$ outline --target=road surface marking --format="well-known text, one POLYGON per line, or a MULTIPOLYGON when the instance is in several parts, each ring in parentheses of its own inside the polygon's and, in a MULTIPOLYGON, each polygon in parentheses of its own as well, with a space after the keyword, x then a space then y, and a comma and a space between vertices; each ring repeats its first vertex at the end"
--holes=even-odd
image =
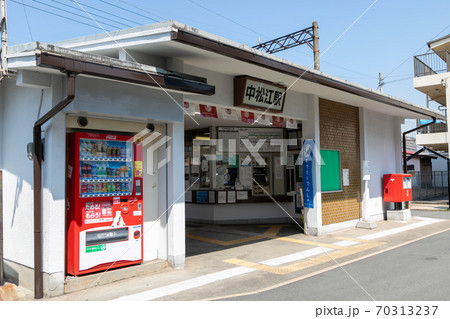
MULTIPOLYGON (((182 292, 191 289, 200 287, 214 282, 231 278, 240 275, 257 271, 253 268, 239 267, 229 269, 197 277, 165 286, 118 298, 115 300, 151 300, 182 292)), ((306 275, 268 287, 255 291, 218 297, 214 297, 206 300, 214 300, 234 297, 252 294, 269 290, 276 288, 317 275, 378 254, 424 239, 449 230, 450 228, 404 243, 378 251, 341 263, 328 267, 306 275)), ((297 261, 311 257, 311 256, 321 254, 330 250, 329 248, 321 247, 316 247, 299 253, 267 260, 259 263, 263 265, 276 266, 283 264, 285 260, 289 259, 289 262, 297 261), (294 260, 296 254, 299 259, 294 260), (289 258, 285 257, 292 256, 289 258)), ((442 220, 423 218, 424 222, 421 222, 406 226, 399 227, 400 231, 395 232, 389 231, 383 231, 367 236, 363 236, 356 238, 347 238, 347 240, 352 240, 369 241, 369 237, 377 238, 428 225, 442 220)), ((345 250, 340 250, 331 253, 345 253, 345 250)), ((357 246, 349 249, 359 248, 357 246)))
POLYGON ((196 300, 199 301, 209 301, 225 299, 234 298, 238 297, 243 296, 251 295, 268 291, 274 289, 282 287, 296 282, 319 275, 326 272, 360 261, 401 247, 445 232, 450 231, 450 228, 449 228, 415 239, 390 247, 363 256, 322 269, 308 274, 285 281, 279 283, 274 285, 259 289, 249 292, 245 292, 241 293, 215 297, 204 299, 196 300))
POLYGON ((371 240, 392 235, 406 231, 421 227, 442 221, 442 220, 438 219, 424 218, 420 218, 414 217, 417 219, 423 220, 423 221, 404 226, 379 232, 373 234, 362 236, 356 238, 354 239, 371 240))
POLYGON ((291 242, 296 243, 307 245, 319 246, 322 247, 336 249, 343 249, 346 248, 338 245, 322 243, 311 241, 304 240, 291 238, 287 237, 277 237, 273 239, 275 239, 281 241, 291 242))
MULTIPOLYGON (((228 279, 240 275, 256 271, 254 268, 242 267, 237 267, 229 269, 197 277, 161 287, 130 295, 120 297, 114 300, 132 301, 143 300, 151 300, 174 294, 221 280, 228 279)), ((303 251, 299 253, 291 255, 290 260, 297 261, 303 258, 306 258, 323 253, 329 249, 317 247, 309 250, 303 251), (298 259, 293 260, 295 255, 298 259)), ((274 259, 270 259, 260 264, 270 263, 276 266, 274 259)), ((283 264, 286 259, 279 259, 278 262, 283 264)))
POLYGON ((377 247, 386 243, 382 242, 373 242, 369 243, 364 243, 355 247, 341 247, 345 249, 335 251, 304 261, 298 262, 294 264, 280 267, 269 266, 263 262, 261 263, 256 263, 238 259, 236 258, 229 259, 223 261, 239 266, 252 268, 256 270, 266 271, 271 273, 283 275, 302 270, 324 263, 331 261, 377 247))

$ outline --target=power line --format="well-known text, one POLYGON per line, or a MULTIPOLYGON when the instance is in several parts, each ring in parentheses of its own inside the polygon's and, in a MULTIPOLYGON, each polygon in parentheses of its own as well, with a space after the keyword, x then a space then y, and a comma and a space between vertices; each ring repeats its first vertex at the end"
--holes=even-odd
MULTIPOLYGON (((422 46, 411 55, 409 56, 395 68, 389 73, 383 78, 385 79, 389 76, 395 71, 399 68, 405 63, 418 52, 424 48, 427 44, 426 44, 422 46)), ((448 28, 450 27, 450 25, 447 25, 444 29, 439 32, 432 40, 436 39, 438 36, 448 28)))
POLYGON ((384 84, 397 82, 402 81, 409 80, 415 78, 412 76, 408 76, 410 77, 407 77, 400 79, 390 81, 386 82, 384 82, 384 84))
MULTIPOLYGON (((252 29, 233 20, 228 18, 222 14, 221 14, 198 3, 192 0, 188 0, 188 1, 197 6, 216 15, 225 19, 239 26, 248 30, 265 38, 270 38, 266 35, 262 34, 259 32, 252 29)), ((371 78, 378 78, 378 77, 371 75, 365 74, 345 68, 324 60, 320 61, 334 66, 353 73, 365 76, 371 78)), ((300 53, 309 57, 311 56, 301 51, 296 48, 297 49, 293 49, 298 53, 300 53)), ((362 15, 363 15, 379 0, 377 0, 370 5, 362 15)), ((333 43, 330 47, 334 45, 334 43, 333 43)), ((354 23, 358 22, 356 20, 354 23)), ((120 0, 118 1, 122 1, 124 0, 120 0)))
POLYGON ((35 41, 33 39, 33 37, 30 25, 28 16, 25 5, 24 4, 23 0, 21 0, 22 2, 22 4, 26 20, 28 29, 30 35, 31 41, 35 41))
POLYGON ((128 2, 128 1, 121 0, 117 0, 128 5, 136 9, 141 10, 152 15, 153 15, 162 20, 167 20, 167 19, 156 14, 144 9, 137 6, 133 4, 128 2))
POLYGON ((262 34, 257 31, 254 30, 233 20, 228 18, 225 16, 221 14, 203 6, 192 0, 188 0, 188 1, 197 6, 203 9, 227 20, 237 25, 253 32, 257 34, 265 37, 266 36, 262 34))
MULTIPOLYGON (((38 0, 33 0, 33 1, 45 6, 53 8, 70 14, 80 17, 80 18, 89 20, 90 19, 82 15, 75 13, 72 12, 55 6, 53 6, 49 4, 44 3, 38 0)), ((110 23, 103 22, 103 24, 107 25, 116 29, 120 29, 120 27, 114 25, 108 24, 110 23)))
POLYGON ((98 0, 109 5, 115 7, 124 11, 129 12, 138 16, 145 17, 143 18, 149 19, 155 22, 160 22, 157 20, 144 15, 138 13, 131 10, 126 9, 114 4, 109 2, 105 0, 98 0))
POLYGON ((81 24, 95 28, 101 30, 101 28, 97 26, 82 22, 79 21, 62 15, 37 7, 28 4, 24 4, 16 0, 10 0, 11 2, 16 3, 20 5, 23 5, 30 8, 56 16, 65 19, 81 24))
MULTIPOLYGON (((85 7, 91 8, 92 9, 106 14, 123 20, 126 21, 130 22, 134 24, 137 24, 136 21, 133 21, 120 16, 114 14, 92 6, 83 3, 79 3, 85 7)), ((75 1, 73 0, 68 0, 73 2, 75 1)), ((56 0, 52 0, 54 1, 56 0)))
MULTIPOLYGON (((131 27, 131 26, 121 22, 117 21, 111 19, 98 14, 92 13, 91 11, 90 15, 91 14, 98 17, 112 22, 120 24, 126 27, 131 27)), ((74 9, 78 11, 83 11, 77 7, 72 6, 68 4, 61 2, 57 0, 52 0, 52 1, 64 6, 74 9)))

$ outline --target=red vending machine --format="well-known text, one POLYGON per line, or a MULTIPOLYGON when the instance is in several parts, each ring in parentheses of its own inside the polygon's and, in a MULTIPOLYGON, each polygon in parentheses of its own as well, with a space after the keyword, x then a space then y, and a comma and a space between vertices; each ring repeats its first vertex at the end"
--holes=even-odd
POLYGON ((142 262, 143 251, 142 238, 143 213, 142 190, 142 144, 138 141, 134 141, 132 136, 75 132, 68 135, 68 194, 67 203, 68 215, 67 252, 67 274, 78 275, 142 262))

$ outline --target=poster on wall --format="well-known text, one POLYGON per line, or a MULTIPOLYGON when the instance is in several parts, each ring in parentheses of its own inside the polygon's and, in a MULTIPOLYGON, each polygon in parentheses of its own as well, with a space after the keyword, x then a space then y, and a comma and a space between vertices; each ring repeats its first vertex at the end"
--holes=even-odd
POLYGON ((219 191, 217 192, 218 196, 218 201, 216 201, 220 204, 226 203, 227 201, 227 192, 225 191, 219 191))
POLYGON ((211 106, 200 104, 199 106, 200 110, 200 114, 204 117, 218 118, 217 117, 217 111, 216 107, 212 106, 211 106))
POLYGON ((272 117, 272 126, 275 127, 279 127, 283 128, 284 126, 284 119, 283 117, 273 116, 272 117))
POLYGON ((209 203, 215 203, 215 191, 209 191, 209 196, 208 194, 209 199, 209 203))
POLYGON ((229 108, 225 108, 223 109, 222 110, 222 118, 228 120, 238 120, 237 114, 236 111, 233 110, 229 108))
POLYGON ((253 175, 252 170, 251 161, 247 161, 249 162, 245 164, 245 157, 241 157, 240 162, 239 172, 240 182, 244 189, 251 189, 253 184, 253 179, 252 181, 253 175))
POLYGON ((270 120, 269 116, 264 115, 266 114, 262 114, 256 117, 258 118, 256 119, 258 124, 263 125, 270 126, 271 123, 270 120))
POLYGON ((194 103, 184 102, 184 106, 183 109, 186 114, 191 115, 195 115, 195 105, 194 103))
POLYGON ((234 191, 230 191, 226 192, 228 193, 228 203, 236 203, 236 192, 234 191))
POLYGON ((297 129, 297 120, 291 119, 287 119, 286 124, 286 128, 291 129, 297 129))
POLYGON ((349 169, 343 169, 342 178, 343 176, 343 186, 349 186, 349 169))
POLYGON ((243 123, 252 124, 254 123, 254 113, 245 111, 241 111, 241 120, 243 123))
POLYGON ((305 139, 303 142, 302 154, 303 162, 303 199, 305 207, 314 208, 314 193, 313 174, 314 156, 313 152, 315 143, 313 139, 305 139))

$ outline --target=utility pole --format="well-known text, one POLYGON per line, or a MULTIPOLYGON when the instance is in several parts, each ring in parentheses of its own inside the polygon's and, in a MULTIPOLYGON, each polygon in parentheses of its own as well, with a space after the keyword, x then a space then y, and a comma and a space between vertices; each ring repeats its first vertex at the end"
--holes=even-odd
POLYGON ((6 58, 7 50, 7 32, 6 11, 6 0, 0 0, 0 27, 1 39, 0 60, 0 79, 1 79, 6 76, 7 72, 7 56, 6 58))
POLYGON ((320 70, 320 65, 319 56, 320 58, 319 49, 319 44, 318 27, 318 23, 319 22, 315 21, 312 23, 313 31, 313 42, 314 62, 314 69, 316 70, 320 70))
POLYGON ((378 85, 380 92, 384 93, 383 92, 383 87, 385 83, 383 82, 384 78, 383 80, 382 72, 379 72, 379 85, 378 85))

